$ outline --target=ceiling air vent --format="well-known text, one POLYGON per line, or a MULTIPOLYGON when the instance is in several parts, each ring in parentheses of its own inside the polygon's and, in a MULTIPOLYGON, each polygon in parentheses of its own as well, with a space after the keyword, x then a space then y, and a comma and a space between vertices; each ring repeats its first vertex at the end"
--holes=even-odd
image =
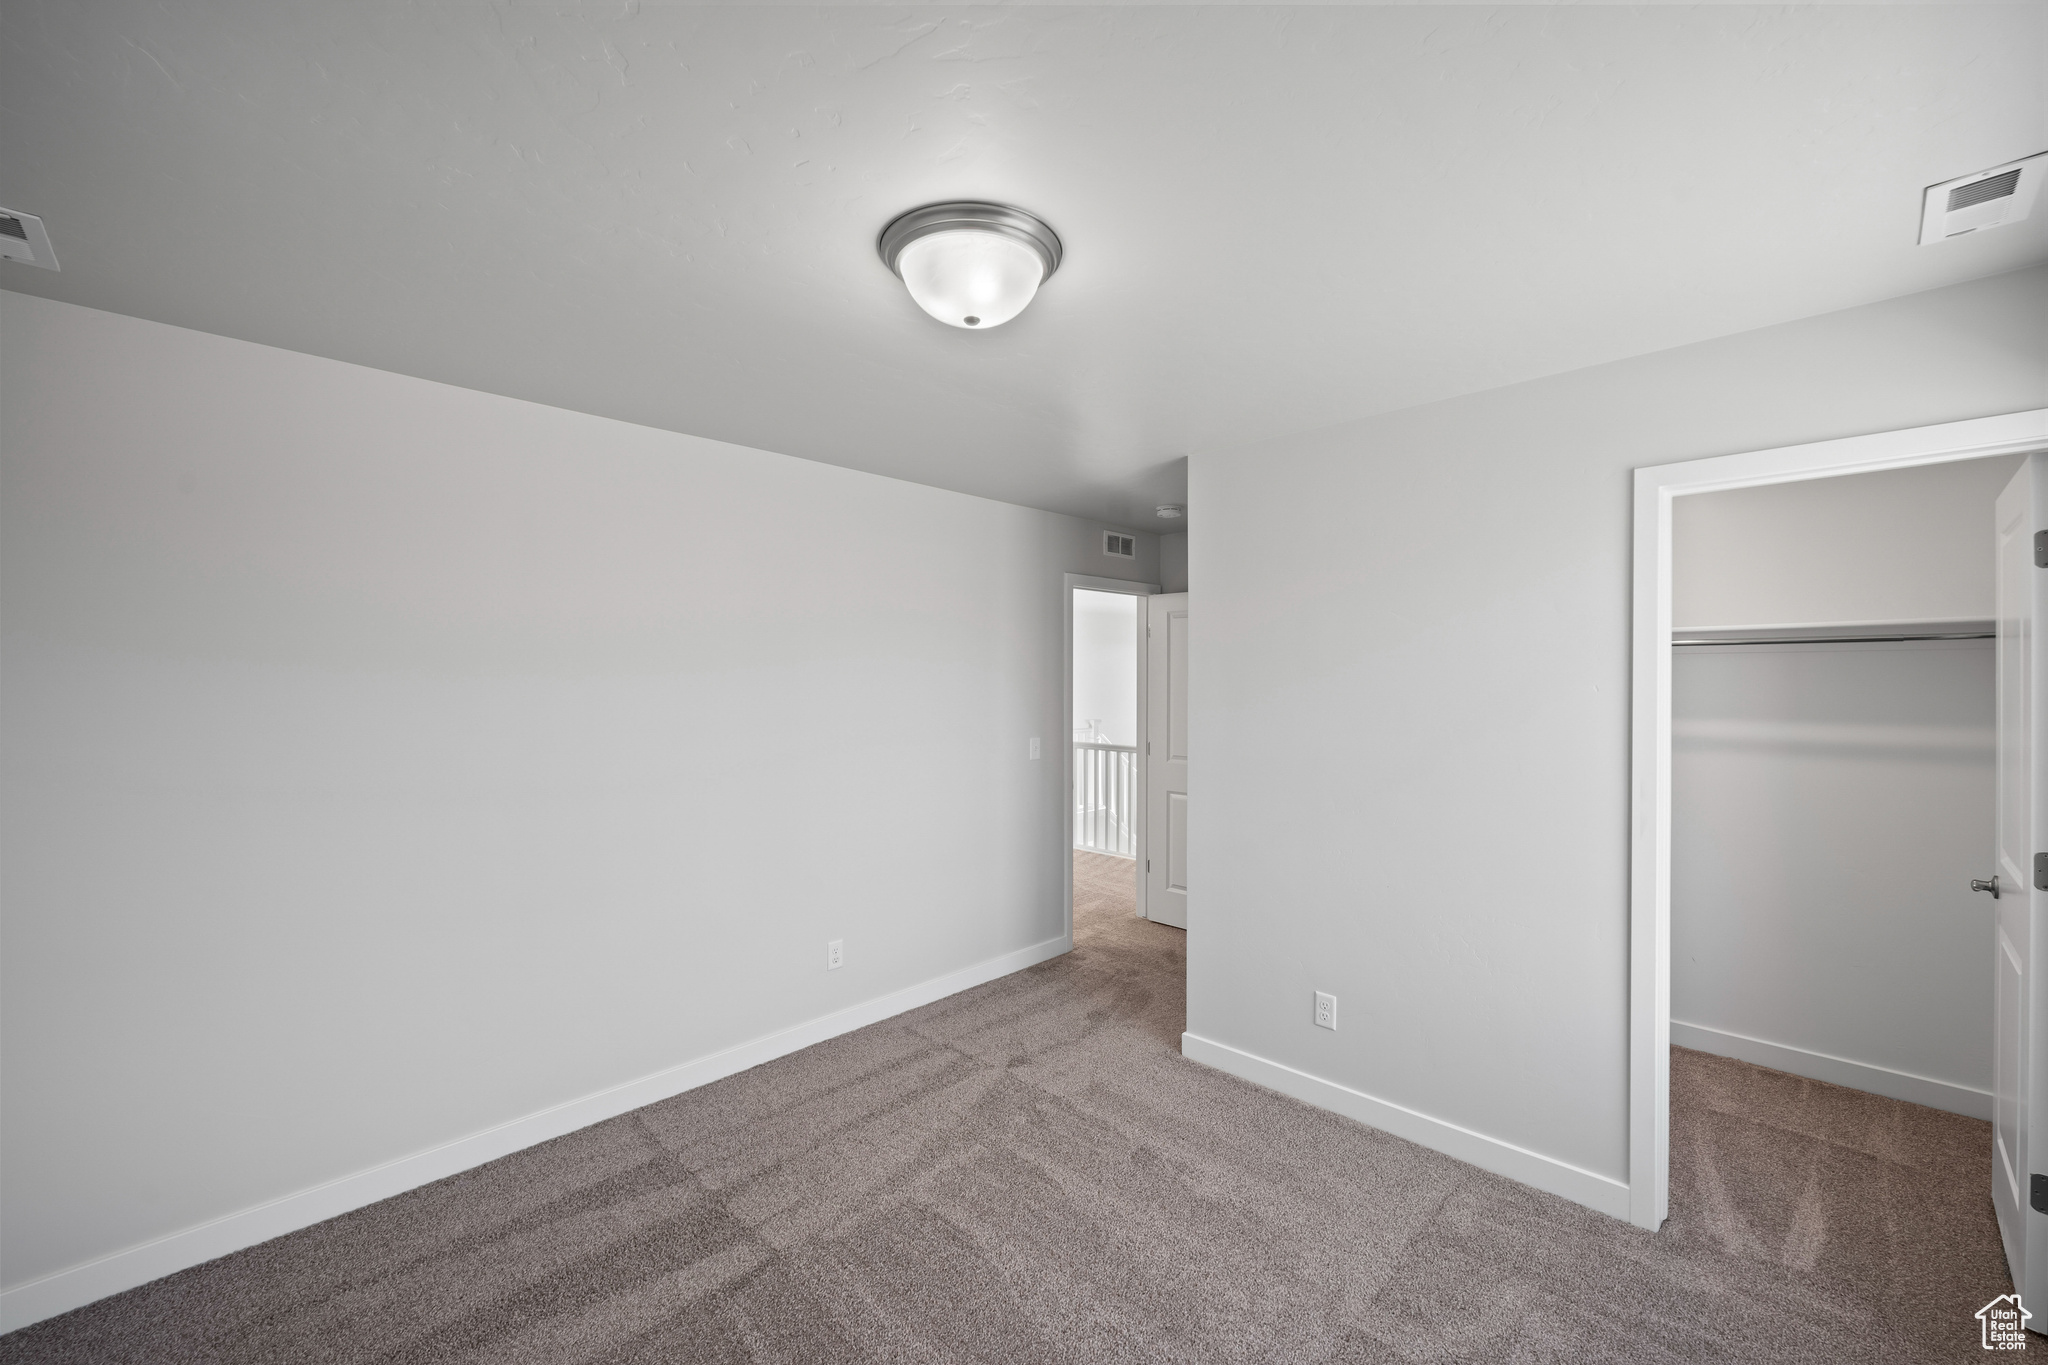
POLYGON ((1104 554, 1115 557, 1135 558, 1135 536, 1105 531, 1104 536, 1104 554))
POLYGON ((0 209, 0 259, 12 260, 52 270, 59 269, 42 220, 36 216, 0 209))
POLYGON ((2020 221, 2028 218, 2044 174, 2048 174, 2048 152, 1928 187, 1924 195, 1920 244, 1925 245, 2020 221))

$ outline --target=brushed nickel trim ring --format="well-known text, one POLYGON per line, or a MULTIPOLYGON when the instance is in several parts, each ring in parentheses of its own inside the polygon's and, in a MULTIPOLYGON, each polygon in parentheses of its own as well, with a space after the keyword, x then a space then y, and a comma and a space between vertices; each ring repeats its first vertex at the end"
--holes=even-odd
POLYGON ((876 246, 882 261, 900 278, 899 258, 904 248, 915 240, 938 232, 964 229, 989 232, 1022 242, 1037 254, 1043 267, 1041 284, 1057 270, 1063 257, 1063 245, 1055 231, 1038 216, 1012 206, 980 201, 950 201, 917 207, 892 220, 880 234, 876 246))

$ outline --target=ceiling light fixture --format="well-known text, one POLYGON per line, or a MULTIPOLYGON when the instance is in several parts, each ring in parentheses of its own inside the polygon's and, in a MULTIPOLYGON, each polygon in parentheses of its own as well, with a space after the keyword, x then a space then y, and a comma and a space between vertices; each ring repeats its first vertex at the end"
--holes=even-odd
POLYGON ((1184 506, 1176 504, 1163 504, 1156 507, 1156 515, 1163 519, 1180 519, 1184 514, 1184 506))
POLYGON ((885 228, 876 245, 883 261, 904 283, 916 303, 937 320, 962 329, 984 330, 1011 320, 1029 304, 1042 283, 1057 270, 1064 252, 1059 238, 1044 221, 1020 209, 992 203, 967 201, 931 204, 902 214, 885 228))

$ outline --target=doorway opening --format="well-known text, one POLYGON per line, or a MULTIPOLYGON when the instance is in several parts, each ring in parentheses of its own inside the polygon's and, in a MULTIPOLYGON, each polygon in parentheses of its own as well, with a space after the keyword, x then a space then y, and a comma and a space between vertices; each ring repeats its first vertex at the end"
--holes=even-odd
POLYGON ((2011 454, 1682 497, 1674 506, 1672 712, 1672 1044, 1987 1122, 1991 1117, 1991 903, 1969 887, 1987 874, 1994 813, 1994 510, 2025 457, 2011 454))
POLYGON ((1787 1269, 1840 1260, 1844 1242, 1863 1236, 1856 1214, 1882 1218, 1922 1294, 1971 1311, 2008 1290, 1988 1188, 1993 1057, 1992 903, 1969 888, 1987 872, 1995 803, 1994 510, 2024 457, 2006 455, 1685 496, 1674 504, 1671 812, 1671 1156, 1674 1216, 1685 1229, 1707 1226, 1787 1269), (1861 1168, 1877 1148, 1882 1181, 1813 1183, 1812 1172, 1861 1168), (1774 1237, 1786 1209, 1805 1219, 1798 1236, 1774 1237), (1910 1152, 1870 1137, 1874 1131, 1912 1135, 1910 1152), (1755 1161, 1758 1134, 1767 1134, 1771 1158, 1755 1161))
MULTIPOLYGON (((2010 617, 2007 560, 2033 565, 2031 545, 2014 540, 2001 496, 1997 536, 1999 581, 1995 631, 1980 616, 1902 610, 1893 620, 1682 621, 1674 598, 1675 502, 1694 495, 2040 451, 2048 445, 2048 410, 1637 470, 1632 790, 1630 1220, 1653 1229, 1667 1216, 1670 1184, 1673 1041, 1759 1065, 1917 1103, 1946 1098, 1952 1111, 1982 1106, 1965 1065, 1945 1084, 1912 1069, 1830 1054, 1825 1044, 1794 1045, 1742 1033, 1730 1010, 1776 1008, 1776 1029, 1809 1027, 1824 984, 1798 980, 1799 933, 1841 958, 1860 954, 1879 976, 1887 969, 1876 950, 1879 926, 1856 913, 1853 869, 1821 870, 1811 886, 1713 887, 1716 857, 1728 872, 1728 849, 1686 845, 1701 829, 1674 830, 1674 770, 1689 764, 1683 796, 1688 820, 1721 821, 1720 841, 1756 836, 1760 823, 1724 787, 1742 769, 1774 764, 1818 784, 1784 818, 1816 823, 1800 841, 1812 855, 1850 804, 1883 800, 1883 765, 1909 764, 1942 750, 1983 749, 1982 644, 1956 637, 1997 635, 1999 771, 2009 771, 2007 705, 2015 691, 2006 675, 2014 646, 2028 659, 2039 633, 2010 617), (1685 923, 1674 936, 1674 887, 1688 905, 1720 894, 1779 899, 1778 914, 1732 935, 1727 924, 1685 923), (1744 934, 1794 958, 1794 991, 1767 1002, 1756 989, 1782 962, 1748 973, 1730 965, 1729 944, 1744 934), (1882 735, 1884 750, 1862 774, 1825 771, 1829 763, 1882 735), (1686 944, 1680 1010, 1724 1011, 1724 1023, 1674 1016, 1674 937, 1686 944), (1850 904, 1791 905, 1818 897, 1845 898, 1850 904), (1792 916, 1817 919, 1794 934, 1792 916), (1763 1043, 1782 1050, 1744 1058, 1763 1043), (1913 713, 1932 724, 1896 724, 1913 713)), ((2043 897, 2023 883, 2006 889, 2037 919, 2043 897)), ((1781 880, 1800 882, 1808 872, 1780 844, 1781 880)), ((1951 752, 1952 777, 1968 786, 1971 757, 1951 752)), ((1978 861, 1989 863, 1994 831, 1984 829, 1978 861)), ((1993 1100, 2005 1104, 2006 1070, 2001 1062, 1993 1100)), ((2045 1019, 2036 1010, 2021 1031, 2038 1036, 2045 1019)), ((1993 554, 1993 524, 1987 508, 1984 554, 1993 554)), ((1994 965, 1987 953, 1980 967, 1988 988, 1994 965)), ((2036 1052, 2020 1071, 2041 1071, 2036 1052)))
POLYGON ((1071 589, 1070 894, 1075 927, 1104 918, 1139 915, 1140 849, 1144 828, 1141 775, 1142 655, 1145 597, 1126 591, 1107 591, 1078 587, 1071 589))
POLYGON ((1068 671, 1066 756, 1068 921, 1070 932, 1080 936, 1085 925, 1132 921, 1184 931, 1187 924, 1186 854, 1188 594, 1160 594, 1156 585, 1070 575, 1065 579, 1068 671))

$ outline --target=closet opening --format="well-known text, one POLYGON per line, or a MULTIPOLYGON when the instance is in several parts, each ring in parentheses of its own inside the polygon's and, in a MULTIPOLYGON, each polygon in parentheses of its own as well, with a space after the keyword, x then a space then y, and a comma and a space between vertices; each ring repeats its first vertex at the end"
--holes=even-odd
POLYGON ((1922 1291, 1958 1303, 1982 1290, 2048 1300, 2048 1208, 2029 1199, 2048 1100, 2042 1077, 2048 1002, 2037 965, 2048 944, 2048 860, 2037 853, 2048 773, 2048 409, 1636 470, 1632 772, 1630 1220, 1654 1230, 1679 1201, 1693 1230, 1748 1246, 1796 1271, 1826 1257, 1863 1258, 1889 1248, 1947 1248, 1893 1268, 1922 1291))
POLYGON ((1988 1122, 1992 1115, 1992 903, 1969 886, 1989 874, 1995 801, 1994 506, 2024 457, 2006 456, 1706 493, 1677 500, 1673 509, 1671 712, 1671 1045, 1988 1122))

